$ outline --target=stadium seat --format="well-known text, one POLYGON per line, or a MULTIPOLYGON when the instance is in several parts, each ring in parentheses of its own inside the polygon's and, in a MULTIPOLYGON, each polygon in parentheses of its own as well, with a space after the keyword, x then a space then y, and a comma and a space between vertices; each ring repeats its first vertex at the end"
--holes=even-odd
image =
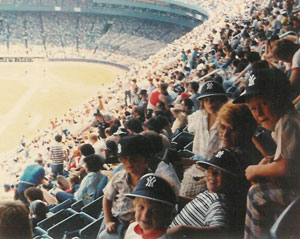
POLYGON ((70 207, 74 201, 73 199, 68 199, 55 206, 50 209, 49 208, 49 212, 54 213, 56 213, 62 209, 65 209, 70 207))
POLYGON ((107 184, 109 180, 107 176, 105 175, 104 175, 101 180, 97 186, 95 195, 95 199, 96 199, 102 196, 103 194, 103 190, 104 188, 107 184))
POLYGON ((99 229, 104 218, 105 217, 100 217, 95 221, 91 223, 85 227, 80 230, 79 233, 79 237, 82 239, 89 239, 96 238, 99 231, 99 229))
POLYGON ((77 212, 71 209, 62 209, 62 210, 47 218, 38 223, 36 228, 35 229, 38 235, 39 234, 45 234, 42 232, 47 232, 48 229, 65 219, 77 213, 77 212))
POLYGON ((300 217, 300 196, 298 196, 295 200, 291 202, 287 208, 282 212, 273 225, 270 230, 271 238, 274 239, 293 239, 300 238, 300 229, 299 225, 300 217))
POLYGON ((73 237, 78 236, 79 234, 80 229, 84 228, 85 227, 91 223, 95 221, 95 219, 85 213, 81 212, 73 215, 65 219, 52 227, 47 231, 49 236, 50 236, 56 239, 60 239, 64 237, 67 234, 72 236, 73 237))
POLYGON ((81 211, 91 216, 96 219, 98 218, 102 209, 102 204, 103 196, 96 199, 85 206, 81 208, 81 211))
POLYGON ((75 202, 71 205, 71 208, 77 212, 80 212, 82 207, 84 206, 83 201, 84 200, 79 200, 75 202))

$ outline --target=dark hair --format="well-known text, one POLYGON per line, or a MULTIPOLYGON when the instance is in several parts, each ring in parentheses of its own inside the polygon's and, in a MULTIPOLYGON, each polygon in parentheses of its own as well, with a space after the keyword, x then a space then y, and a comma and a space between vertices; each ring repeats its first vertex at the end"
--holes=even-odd
POLYGON ((249 52, 247 55, 247 60, 251 63, 252 63, 256 62, 260 60, 260 56, 258 52, 249 52))
POLYGON ((55 141, 57 142, 61 142, 62 140, 62 136, 58 134, 55 136, 55 141))
POLYGON ((143 131, 142 124, 140 120, 135 119, 132 119, 128 120, 126 125, 128 126, 126 128, 136 133, 139 133, 143 131))
POLYGON ((188 108, 188 109, 192 109, 194 105, 193 101, 189 98, 185 98, 183 101, 185 106, 189 107, 188 108))
POLYGON ((289 40, 285 39, 281 39, 281 40, 276 41, 274 46, 273 47, 274 50, 273 53, 278 59, 288 62, 290 62, 292 58, 295 53, 299 48, 299 45, 289 40))
POLYGON ((24 192, 25 197, 30 199, 31 201, 38 200, 43 200, 43 191, 42 193, 41 189, 34 187, 29 187, 31 188, 27 188, 24 192))
POLYGON ((84 144, 80 147, 80 151, 82 155, 87 156, 95 153, 95 150, 91 144, 84 144))
POLYGON ((90 155, 85 158, 84 157, 84 161, 86 164, 87 169, 91 172, 97 172, 101 169, 103 168, 104 159, 100 156, 95 154, 91 154, 93 155, 90 155))
POLYGON ((199 83, 197 82, 192 82, 190 83, 192 90, 193 88, 194 92, 198 92, 199 87, 199 83))

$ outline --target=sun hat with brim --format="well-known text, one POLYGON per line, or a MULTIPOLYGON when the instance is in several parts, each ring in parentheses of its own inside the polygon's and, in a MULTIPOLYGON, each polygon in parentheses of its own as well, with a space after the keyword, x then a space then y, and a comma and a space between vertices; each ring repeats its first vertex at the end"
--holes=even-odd
POLYGON ((290 84, 285 74, 281 70, 272 68, 272 69, 259 70, 252 73, 249 78, 244 91, 240 95, 240 96, 233 100, 233 104, 241 103, 245 103, 247 98, 254 96, 262 95, 267 96, 278 96, 276 97, 285 96, 289 96, 290 92, 290 84))
POLYGON ((138 183, 135 189, 132 193, 126 194, 124 194, 128 197, 133 198, 137 197, 147 199, 154 201, 160 202, 168 205, 173 206, 177 203, 177 196, 174 191, 170 184, 164 179, 163 178, 152 173, 150 173, 143 176, 138 183))
POLYGON ((207 81, 202 87, 200 92, 200 96, 196 99, 200 100, 206 97, 215 96, 227 96, 225 91, 224 89, 218 82, 214 81, 207 81))
POLYGON ((198 165, 206 169, 210 166, 212 166, 216 168, 233 176, 238 176, 242 174, 242 173, 239 162, 237 160, 234 153, 228 149, 222 149, 215 153, 214 156, 209 160, 202 160, 197 162, 198 165))

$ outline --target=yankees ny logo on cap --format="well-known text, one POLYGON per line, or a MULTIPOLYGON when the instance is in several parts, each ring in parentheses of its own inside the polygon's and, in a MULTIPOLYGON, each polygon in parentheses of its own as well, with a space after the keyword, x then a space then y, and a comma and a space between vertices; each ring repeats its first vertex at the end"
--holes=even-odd
POLYGON ((248 86, 252 86, 255 85, 255 81, 256 79, 255 75, 251 75, 249 78, 249 82, 248 86))
POLYGON ((211 82, 207 83, 207 89, 213 89, 213 84, 214 83, 211 82))
POLYGON ((145 186, 150 187, 154 187, 154 183, 156 182, 156 178, 153 176, 151 176, 147 178, 147 182, 145 186))
POLYGON ((216 155, 215 157, 220 158, 221 158, 224 153, 224 151, 219 151, 216 155))

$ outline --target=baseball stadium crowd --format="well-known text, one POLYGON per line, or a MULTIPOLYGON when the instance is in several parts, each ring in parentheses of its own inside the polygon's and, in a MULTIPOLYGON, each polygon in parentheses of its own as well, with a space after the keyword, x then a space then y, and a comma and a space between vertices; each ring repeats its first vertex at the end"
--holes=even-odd
MULTIPOLYGON (((97 201, 98 208, 92 212, 94 219, 87 215, 85 219, 98 224, 93 228, 94 238, 102 239, 121 238, 240 238, 251 239, 276 238, 275 222, 286 207, 299 197, 300 181, 299 173, 300 166, 298 141, 300 137, 300 51, 298 35, 300 24, 300 13, 297 0, 272 0, 261 3, 236 0, 224 1, 205 1, 211 8, 216 7, 209 20, 142 62, 131 65, 130 70, 82 105, 65 113, 64 117, 52 119, 47 129, 37 132, 32 139, 21 138, 17 151, 2 156, 1 163, 10 179, 4 185, 5 191, 14 191, 16 202, 0 202, 0 238, 8 238, 21 235, 25 238, 84 238, 82 229, 87 225, 68 231, 64 220, 45 229, 45 222, 58 214, 57 208, 67 204, 69 212, 84 217, 83 208, 97 201), (81 214, 74 212, 78 204, 82 204, 81 214), (12 224, 10 217, 17 217, 20 222, 12 224)), ((296 238, 299 234, 296 212, 283 231, 283 238, 296 238)), ((65 41, 73 41, 72 34, 65 41)))

